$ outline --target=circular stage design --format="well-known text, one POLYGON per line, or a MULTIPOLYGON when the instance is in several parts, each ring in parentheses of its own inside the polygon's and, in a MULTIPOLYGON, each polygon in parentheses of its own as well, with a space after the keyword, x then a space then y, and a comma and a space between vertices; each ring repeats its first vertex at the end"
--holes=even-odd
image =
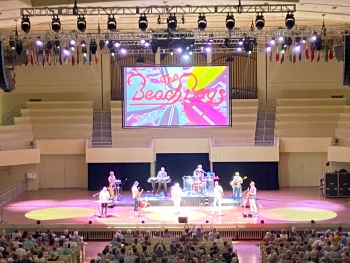
POLYGON ((93 209, 74 207, 60 207, 56 208, 50 208, 40 209, 29 212, 25 214, 25 217, 35 220, 50 220, 65 219, 83 217, 88 217, 92 215, 93 215, 94 211, 93 209))
POLYGON ((280 208, 270 209, 264 210, 260 212, 260 216, 271 219, 275 220, 288 221, 308 221, 313 220, 317 221, 328 220, 336 217, 338 215, 334 212, 329 210, 315 208, 303 207, 286 207, 284 208, 280 208))

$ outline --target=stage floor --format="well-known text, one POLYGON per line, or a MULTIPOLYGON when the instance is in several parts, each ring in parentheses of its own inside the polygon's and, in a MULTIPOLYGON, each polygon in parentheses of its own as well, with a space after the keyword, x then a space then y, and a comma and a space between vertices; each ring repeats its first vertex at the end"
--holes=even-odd
MULTIPOLYGON (((93 225, 108 226, 127 224, 139 224, 143 221, 147 224, 157 224, 172 225, 178 223, 178 216, 174 214, 173 206, 153 206, 141 209, 140 217, 133 212, 132 201, 129 192, 123 192, 123 201, 114 208, 108 208, 109 217, 105 218, 94 217, 93 192, 81 189, 46 189, 35 191, 26 191, 3 207, 3 218, 4 224, 14 225, 25 224, 35 224, 38 219, 45 225, 87 224, 91 220, 93 225)), ((180 216, 188 216, 189 223, 200 224, 204 223, 208 220, 211 224, 244 224, 249 227, 260 223, 262 219, 267 224, 310 223, 311 220, 315 220, 317 224, 348 224, 350 220, 350 215, 349 211, 350 205, 348 198, 338 199, 327 199, 322 197, 318 187, 291 187, 275 191, 258 191, 257 201, 259 210, 258 218, 246 218, 242 216, 243 208, 232 205, 231 192, 225 192, 226 197, 222 209, 222 215, 212 216, 213 207, 208 206, 190 206, 182 207, 180 216)), ((163 197, 157 197, 158 203, 163 197)), ((248 207, 245 212, 250 212, 248 207)))

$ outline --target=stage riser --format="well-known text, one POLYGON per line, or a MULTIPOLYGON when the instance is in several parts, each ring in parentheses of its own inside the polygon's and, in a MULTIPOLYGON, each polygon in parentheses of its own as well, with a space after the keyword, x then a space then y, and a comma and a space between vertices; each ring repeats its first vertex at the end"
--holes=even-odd
MULTIPOLYGON (((205 202, 205 198, 203 197, 183 197, 181 201, 181 206, 204 206, 205 202)), ((175 203, 171 200, 147 200, 148 203, 152 206, 173 206, 174 204, 175 203)), ((209 204, 205 206, 212 206, 213 202, 213 198, 208 198, 209 204)), ((222 203, 222 206, 232 206, 232 203, 222 203)))

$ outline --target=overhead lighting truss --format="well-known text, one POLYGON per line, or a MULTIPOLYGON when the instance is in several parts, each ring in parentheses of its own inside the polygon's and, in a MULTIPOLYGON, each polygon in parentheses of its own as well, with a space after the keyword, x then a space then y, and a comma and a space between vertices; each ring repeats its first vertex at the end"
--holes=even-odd
POLYGON ((207 14, 236 13, 281 13, 296 12, 296 4, 261 4, 259 5, 227 5, 205 6, 160 6, 138 7, 81 7, 76 10, 72 7, 60 7, 52 8, 54 7, 32 8, 20 8, 21 15, 34 16, 49 16, 56 15, 65 16, 76 15, 76 13, 87 16, 90 15, 107 15, 111 14, 116 15, 138 15, 142 14, 151 15, 161 15, 175 13, 178 15, 197 14, 197 15, 203 13, 207 14))

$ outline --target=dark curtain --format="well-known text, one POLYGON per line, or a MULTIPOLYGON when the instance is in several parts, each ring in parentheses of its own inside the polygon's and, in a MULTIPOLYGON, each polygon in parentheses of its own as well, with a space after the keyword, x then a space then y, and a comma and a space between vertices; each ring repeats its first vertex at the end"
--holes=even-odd
POLYGON ((224 190, 228 190, 232 189, 229 183, 232 179, 234 174, 236 171, 240 173, 241 177, 247 176, 247 180, 244 180, 243 186, 243 190, 247 189, 249 185, 250 181, 254 181, 258 190, 279 190, 278 173, 278 162, 226 162, 224 163, 213 163, 213 169, 216 174, 220 177, 220 184, 223 186, 224 190))
POLYGON ((179 154, 157 154, 156 157, 157 162, 156 163, 156 172, 158 172, 163 165, 174 183, 179 182, 182 186, 182 178, 185 174, 187 176, 191 175, 192 176, 195 169, 197 168, 198 164, 202 164, 204 170, 209 172, 210 168, 209 154, 205 153, 183 153, 179 154))
POLYGON ((116 178, 122 180, 122 182, 126 181, 122 189, 126 191, 130 191, 133 183, 135 180, 139 181, 141 188, 148 185, 147 180, 150 176, 150 163, 88 163, 88 190, 97 191, 101 190, 104 186, 108 186, 108 177, 110 171, 114 171, 116 178))

